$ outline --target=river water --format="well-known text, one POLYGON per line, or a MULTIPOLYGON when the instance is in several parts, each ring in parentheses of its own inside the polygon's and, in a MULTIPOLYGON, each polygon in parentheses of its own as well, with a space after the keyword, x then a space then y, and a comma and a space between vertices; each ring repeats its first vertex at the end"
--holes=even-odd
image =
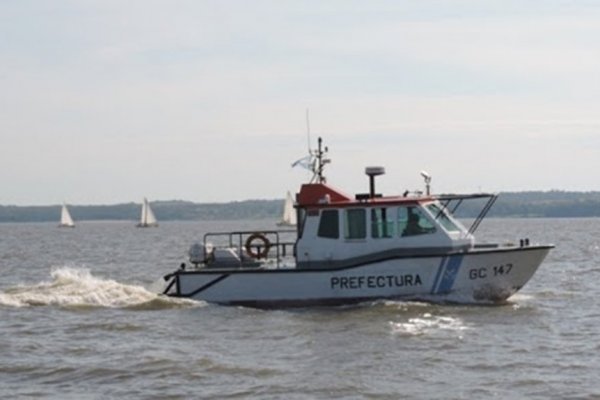
POLYGON ((161 277, 178 266, 190 244, 209 231, 275 228, 272 221, 222 222, 163 222, 159 228, 137 229, 130 222, 82 222, 74 229, 58 229, 55 224, 0 224, 0 398, 106 399, 111 398, 178 399, 455 399, 494 398, 505 399, 600 398, 600 340, 600 302, 596 285, 600 280, 600 219, 485 219, 477 236, 489 241, 514 241, 528 236, 532 243, 553 243, 557 245, 528 284, 504 306, 431 305, 422 303, 383 301, 358 306, 269 311, 212 305, 188 300, 162 298, 154 293, 162 286, 161 277))

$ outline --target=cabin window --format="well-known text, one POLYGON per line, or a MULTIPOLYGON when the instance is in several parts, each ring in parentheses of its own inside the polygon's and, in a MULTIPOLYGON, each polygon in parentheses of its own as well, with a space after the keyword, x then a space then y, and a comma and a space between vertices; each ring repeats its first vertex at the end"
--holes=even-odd
POLYGON ((436 204, 433 203, 426 206, 433 215, 447 231, 451 232, 455 232, 460 231, 460 228, 452 221, 444 210, 436 204))
POLYGON ((298 208, 297 215, 297 228, 298 238, 302 238, 303 233, 305 224, 306 212, 307 211, 303 208, 298 208))
POLYGON ((372 208, 371 211, 371 238, 391 238, 394 233, 394 224, 393 220, 389 217, 390 211, 386 208, 372 208))
POLYGON ((410 206, 408 207, 400 207, 398 210, 398 231, 401 236, 411 236, 432 233, 435 231, 435 227, 419 208, 419 207, 410 206))
POLYGON ((366 209, 349 209, 345 211, 345 239, 366 239, 366 209))
POLYGON ((322 210, 318 230, 318 236, 325 238, 332 238, 336 239, 339 238, 339 223, 338 210, 322 210))

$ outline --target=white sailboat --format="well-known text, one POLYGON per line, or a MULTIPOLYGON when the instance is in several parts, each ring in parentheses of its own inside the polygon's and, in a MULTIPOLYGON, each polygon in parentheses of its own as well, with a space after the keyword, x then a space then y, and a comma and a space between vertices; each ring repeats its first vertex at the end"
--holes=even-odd
POLYGON ((144 197, 142 208, 140 221, 137 225, 137 227, 157 227, 158 223, 156 218, 153 212, 147 199, 144 197))
POLYGON ((61 213, 61 217, 59 227, 65 227, 74 228, 75 226, 74 222, 71 216, 65 203, 64 202, 62 208, 61 213))
POLYGON ((288 191, 284 205, 282 219, 277 225, 280 226, 296 226, 297 222, 297 218, 293 200, 291 193, 288 191))

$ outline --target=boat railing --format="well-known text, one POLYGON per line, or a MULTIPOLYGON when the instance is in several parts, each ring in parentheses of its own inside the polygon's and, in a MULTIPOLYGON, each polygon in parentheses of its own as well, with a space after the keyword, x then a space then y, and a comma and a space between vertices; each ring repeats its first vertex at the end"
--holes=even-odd
POLYGON ((469 228, 467 233, 473 234, 477 229, 498 198, 498 194, 494 193, 477 193, 475 194, 464 194, 460 195, 450 194, 445 194, 436 196, 442 205, 442 208, 435 217, 436 221, 446 210, 453 216, 457 210, 460 207, 464 200, 489 199, 485 203, 469 228), (449 206, 453 203, 453 207, 449 206))
MULTIPOLYGON (((237 258, 236 263, 241 267, 269 262, 276 268, 280 268, 284 258, 294 256, 294 251, 296 230, 256 230, 252 231, 212 232, 204 234, 204 245, 205 251, 210 251, 215 254, 216 249, 232 249, 236 252, 237 258)), ((205 253, 205 258, 209 255, 205 253)))

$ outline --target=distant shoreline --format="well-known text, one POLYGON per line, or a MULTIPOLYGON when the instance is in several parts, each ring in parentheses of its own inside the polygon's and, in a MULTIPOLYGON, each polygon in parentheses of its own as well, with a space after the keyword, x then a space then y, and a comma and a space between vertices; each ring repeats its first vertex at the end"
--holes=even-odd
MULTIPOLYGON (((497 201, 489 213, 489 217, 524 217, 555 218, 600 217, 600 192, 570 192, 556 191, 509 192, 501 193, 497 201)), ((185 201, 157 201, 150 203, 158 221, 168 221, 237 220, 241 219, 252 220, 277 219, 282 214, 283 198, 273 200, 250 200, 221 203, 196 203, 185 201)), ((142 204, 130 203, 109 205, 69 205, 70 213, 75 221, 134 221, 139 219, 142 204)), ((61 205, 37 206, 0 206, 0 222, 46 222, 59 221, 61 205)), ((475 217, 481 205, 464 203, 456 213, 461 217, 475 217)))

